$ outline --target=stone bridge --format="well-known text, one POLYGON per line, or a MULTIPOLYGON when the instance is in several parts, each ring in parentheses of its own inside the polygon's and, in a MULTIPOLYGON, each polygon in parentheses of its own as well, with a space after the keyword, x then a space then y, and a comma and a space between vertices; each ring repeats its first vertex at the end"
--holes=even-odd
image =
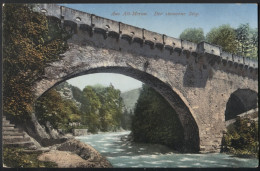
POLYGON ((197 44, 187 41, 178 39, 115 21, 72 9, 52 4, 39 4, 33 9, 47 16, 60 21, 63 27, 72 33, 72 37, 68 41, 69 48, 63 55, 62 60, 50 64, 45 69, 45 74, 42 80, 39 80, 34 87, 36 99, 51 88, 56 85, 68 79, 82 75, 102 72, 123 74, 139 80, 152 87, 162 95, 176 111, 184 129, 185 148, 187 152, 218 152, 220 149, 222 137, 225 130, 225 114, 229 103, 235 105, 237 104, 230 98, 234 92, 252 92, 251 94, 243 93, 237 93, 236 96, 245 95, 239 99, 250 99, 250 103, 245 100, 239 102, 244 105, 250 108, 255 108, 257 102, 258 84, 258 62, 250 59, 224 52, 221 47, 204 42, 197 44), (255 99, 251 99, 253 93, 255 99))

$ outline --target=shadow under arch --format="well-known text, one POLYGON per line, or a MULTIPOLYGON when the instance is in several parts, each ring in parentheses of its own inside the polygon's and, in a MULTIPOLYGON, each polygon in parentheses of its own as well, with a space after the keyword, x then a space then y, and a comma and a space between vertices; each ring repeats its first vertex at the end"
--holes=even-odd
POLYGON ((125 67, 100 67, 98 68, 91 69, 72 75, 70 75, 55 84, 42 94, 43 95, 44 94, 53 87, 69 79, 80 76, 89 74, 100 73, 113 73, 122 74, 133 78, 143 82, 153 88, 164 97, 173 108, 176 112, 179 118, 184 130, 184 152, 188 152, 193 153, 199 152, 200 148, 200 144, 199 131, 198 126, 191 112, 187 106, 185 104, 179 95, 174 91, 173 91, 171 87, 157 78, 145 72, 141 71, 137 69, 125 67))
POLYGON ((230 95, 229 99, 226 105, 225 117, 225 121, 236 118, 236 116, 252 109, 258 108, 257 107, 257 105, 258 93, 250 89, 238 89, 230 95))

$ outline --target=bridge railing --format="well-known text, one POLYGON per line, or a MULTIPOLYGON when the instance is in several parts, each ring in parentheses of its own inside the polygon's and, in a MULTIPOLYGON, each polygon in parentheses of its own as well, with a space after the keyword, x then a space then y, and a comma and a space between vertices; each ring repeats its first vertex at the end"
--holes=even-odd
POLYGON ((116 33, 118 38, 126 37, 132 41, 138 40, 142 43, 151 44, 153 47, 158 45, 163 48, 167 48, 173 50, 188 51, 192 53, 204 54, 204 53, 215 56, 215 57, 219 57, 219 61, 222 61, 227 63, 231 63, 247 67, 253 69, 258 69, 258 61, 252 59, 239 56, 226 52, 222 51, 222 47, 205 42, 201 42, 197 44, 188 41, 175 38, 140 28, 112 20, 101 17, 91 14, 72 9, 67 7, 59 6, 55 4, 37 4, 33 9, 38 12, 43 13, 47 16, 51 16, 60 19, 62 23, 69 21, 74 23, 78 25, 85 25, 93 31, 96 30, 100 30, 104 32, 107 36, 111 32, 116 33))

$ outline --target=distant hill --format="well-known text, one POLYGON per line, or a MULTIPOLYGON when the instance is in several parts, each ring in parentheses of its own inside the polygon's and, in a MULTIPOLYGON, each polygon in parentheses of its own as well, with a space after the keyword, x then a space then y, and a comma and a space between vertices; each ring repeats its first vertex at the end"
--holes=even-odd
POLYGON ((141 88, 137 88, 139 89, 135 89, 125 92, 121 93, 121 97, 122 97, 127 111, 130 112, 131 109, 133 112, 136 103, 138 99, 140 94, 141 88))

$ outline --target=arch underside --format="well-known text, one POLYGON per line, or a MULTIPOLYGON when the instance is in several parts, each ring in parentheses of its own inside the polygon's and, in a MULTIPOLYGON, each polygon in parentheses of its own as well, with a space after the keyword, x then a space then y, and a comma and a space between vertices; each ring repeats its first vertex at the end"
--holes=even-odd
MULTIPOLYGON (((53 86, 55 86, 69 79, 79 76, 88 74, 101 73, 116 73, 125 75, 136 79, 148 85, 153 88, 165 98, 177 113, 181 123, 184 129, 184 151, 187 152, 198 152, 200 149, 199 129, 189 109, 178 94, 172 90, 171 86, 166 83, 163 82, 157 78, 147 73, 133 68, 127 67, 101 67, 92 69, 75 74, 66 76, 65 78, 58 82, 53 86)), ((49 90, 45 91, 46 92, 49 90)))
POLYGON ((252 109, 258 108, 257 107, 257 99, 258 95, 257 92, 254 91, 249 89, 239 89, 232 93, 227 103, 226 107, 225 116, 225 120, 228 120, 236 118, 236 116, 252 109))

